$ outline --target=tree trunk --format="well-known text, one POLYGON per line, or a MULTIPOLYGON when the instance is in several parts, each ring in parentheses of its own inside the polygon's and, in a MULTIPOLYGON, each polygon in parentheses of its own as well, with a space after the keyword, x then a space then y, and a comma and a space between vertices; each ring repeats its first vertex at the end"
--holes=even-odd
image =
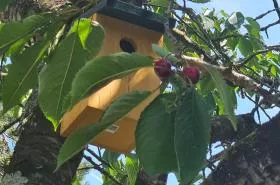
POLYGON ((28 185, 71 185, 72 179, 76 175, 76 170, 80 162, 82 157, 81 153, 79 154, 63 166, 56 172, 54 174, 54 170, 56 167, 56 162, 58 153, 63 143, 64 139, 56 132, 54 130, 51 123, 45 118, 39 107, 36 107, 32 115, 29 119, 27 123, 25 124, 24 129, 21 134, 19 140, 16 144, 14 152, 9 165, 6 170, 6 173, 13 173, 17 171, 20 171, 24 177, 28 178, 28 185))
POLYGON ((202 185, 276 185, 280 184, 280 114, 267 123, 258 128, 255 132, 249 135, 243 139, 237 142, 229 151, 224 154, 224 159, 220 163, 217 168, 205 181, 202 185))
POLYGON ((164 173, 153 176, 149 176, 143 169, 141 169, 138 174, 137 179, 135 185, 164 185, 168 182, 167 181, 168 174, 164 173))

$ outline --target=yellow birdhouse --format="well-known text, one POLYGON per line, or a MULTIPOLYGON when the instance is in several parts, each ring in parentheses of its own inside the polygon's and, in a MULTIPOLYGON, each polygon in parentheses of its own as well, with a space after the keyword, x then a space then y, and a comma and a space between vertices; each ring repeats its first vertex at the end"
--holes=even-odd
MULTIPOLYGON (((115 3, 108 5, 101 11, 93 15, 92 19, 102 25, 105 31, 105 37, 100 51, 98 56, 106 55, 118 52, 139 53, 154 58, 158 56, 152 51, 152 43, 163 45, 163 36, 164 26, 162 22, 163 18, 156 14, 136 6, 122 2, 116 1, 115 3)), ((154 90, 160 85, 160 81, 154 72, 153 68, 146 68, 137 71, 137 72, 121 79, 115 80, 83 100, 76 105, 68 112, 64 115, 61 121, 61 135, 66 136, 78 128, 93 123, 97 123, 106 108, 119 96, 131 91, 138 90, 154 90)), ((151 97, 133 110, 124 118, 101 133, 93 140, 93 144, 102 147, 112 150, 125 153, 131 151, 134 147, 134 134, 137 122, 143 109, 158 95, 155 92, 154 97, 151 97)))

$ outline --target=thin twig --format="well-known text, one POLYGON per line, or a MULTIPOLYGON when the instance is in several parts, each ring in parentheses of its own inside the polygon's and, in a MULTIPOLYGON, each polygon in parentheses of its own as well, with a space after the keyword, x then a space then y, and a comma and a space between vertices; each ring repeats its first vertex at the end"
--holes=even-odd
POLYGON ((92 167, 85 167, 79 168, 76 170, 80 171, 87 170, 95 169, 95 168, 91 166, 92 167))
POLYGON ((267 31, 269 28, 274 26, 280 23, 280 20, 278 20, 274 22, 269 24, 268 25, 261 28, 260 27, 260 31, 267 31))
POLYGON ((108 172, 101 167, 92 160, 92 158, 86 155, 82 156, 90 163, 94 166, 92 167, 97 170, 102 174, 106 176, 110 179, 116 184, 119 185, 124 185, 117 180, 108 172))
POLYGON ((234 70, 228 67, 226 67, 210 64, 204 61, 203 58, 191 57, 183 55, 180 58, 181 62, 185 62, 189 64, 193 65, 205 71, 209 68, 215 69, 220 72, 224 79, 231 81, 234 85, 252 92, 260 95, 261 96, 265 96, 266 101, 270 104, 274 104, 278 107, 280 107, 280 93, 271 94, 267 89, 261 87, 263 85, 257 82, 253 79, 248 76, 234 70))
POLYGON ((266 49, 260 50, 257 51, 248 56, 245 60, 244 58, 244 61, 240 63, 235 65, 237 67, 241 67, 248 63, 251 60, 256 56, 260 54, 262 54, 272 51, 278 51, 279 53, 280 49, 280 45, 274 45, 272 46, 267 46, 266 49))
POLYGON ((263 49, 265 50, 260 50, 255 52, 250 55, 245 59, 244 60, 244 61, 235 65, 237 67, 242 67, 250 61, 255 57, 260 54, 263 54, 268 52, 272 50, 268 49, 263 49))
MULTIPOLYGON (((259 104, 258 106, 264 113, 268 118, 270 121, 271 119, 271 118, 264 109, 265 108, 262 108, 259 104)), ((255 104, 257 103, 245 92, 246 93, 244 93, 247 98, 252 102, 255 104)))
POLYGON ((206 61, 210 63, 214 63, 214 60, 202 49, 197 45, 186 35, 185 34, 183 31, 177 29, 173 29, 172 31, 175 37, 179 39, 181 41, 186 45, 193 49, 197 54, 202 55, 203 55, 206 61))
POLYGON ((4 126, 2 130, 0 131, 0 135, 1 135, 5 132, 10 128, 20 121, 21 119, 21 117, 20 117, 15 120, 4 126))
POLYGON ((256 20, 254 21, 261 19, 267 15, 277 10, 275 9, 271 9, 273 10, 270 10, 260 15, 253 19, 256 20))
POLYGON ((106 166, 110 167, 110 164, 106 161, 101 158, 103 157, 99 157, 95 152, 88 148, 86 148, 87 153, 88 152, 97 159, 103 164, 108 165, 106 166))

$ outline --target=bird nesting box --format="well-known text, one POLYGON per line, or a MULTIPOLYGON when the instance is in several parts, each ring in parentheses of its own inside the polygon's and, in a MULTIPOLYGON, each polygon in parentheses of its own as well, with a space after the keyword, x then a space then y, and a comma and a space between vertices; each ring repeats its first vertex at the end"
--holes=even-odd
MULTIPOLYGON (((117 2, 108 6, 101 11, 93 15, 92 19, 102 25, 105 31, 105 37, 100 51, 98 56, 106 55, 118 52, 126 52, 131 53, 136 52, 153 58, 157 57, 152 50, 152 44, 156 43, 162 46, 163 42, 163 33, 164 27, 162 23, 162 17, 153 13, 135 6, 122 2, 117 2)), ((154 72, 153 68, 144 68, 124 78, 115 80, 81 101, 68 112, 63 117, 61 121, 61 135, 66 136, 78 128, 90 124, 97 123, 106 108, 118 97, 130 91, 139 90, 154 90, 160 85, 160 81, 154 72)), ((139 116, 144 109, 157 95, 156 93, 151 97, 134 109, 124 118, 101 133, 93 140, 93 144, 102 147, 112 150, 125 153, 131 151, 134 147, 134 133, 139 116)))

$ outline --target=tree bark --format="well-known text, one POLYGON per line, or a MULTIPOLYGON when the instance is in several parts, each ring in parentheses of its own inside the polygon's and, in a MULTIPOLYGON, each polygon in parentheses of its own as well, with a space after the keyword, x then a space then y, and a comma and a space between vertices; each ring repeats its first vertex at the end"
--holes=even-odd
POLYGON ((24 177, 28 178, 28 185, 71 185, 72 179, 76 175, 76 170, 80 162, 82 157, 81 153, 76 156, 59 169, 58 171, 54 173, 56 166, 57 157, 59 150, 63 144, 64 140, 58 133, 54 131, 52 124, 45 118, 39 107, 36 107, 31 117, 25 125, 18 142, 16 144, 14 152, 9 165, 6 170, 6 173, 13 173, 17 171, 20 171, 24 177))
POLYGON ((243 139, 237 142, 229 151, 224 154, 224 158, 220 163, 217 168, 203 183, 203 185, 276 185, 280 184, 280 113, 277 116, 257 129, 255 132, 249 135, 243 139))
POLYGON ((142 169, 141 169, 138 174, 137 179, 135 185, 164 185, 168 182, 167 181, 168 174, 166 173, 159 174, 154 176, 150 176, 142 169))

